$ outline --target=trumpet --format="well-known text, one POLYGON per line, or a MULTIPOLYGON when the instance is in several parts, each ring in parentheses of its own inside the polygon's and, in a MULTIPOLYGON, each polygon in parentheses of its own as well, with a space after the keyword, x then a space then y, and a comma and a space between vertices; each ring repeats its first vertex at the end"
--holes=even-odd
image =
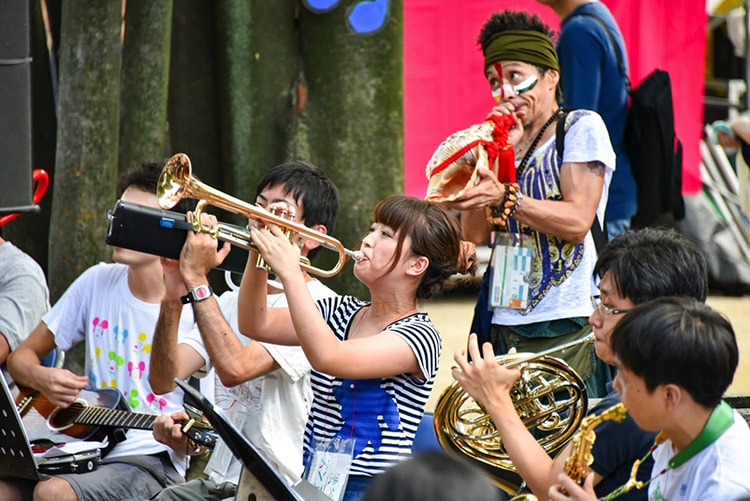
MULTIPOLYGON (((347 258, 359 261, 363 252, 348 250, 335 238, 275 214, 256 205, 250 204, 213 188, 197 180, 192 174, 190 158, 185 153, 177 153, 166 162, 158 181, 157 194, 159 205, 164 209, 170 209, 183 198, 199 199, 192 224, 194 231, 207 233, 214 237, 231 243, 240 247, 258 252, 256 247, 252 245, 250 231, 237 226, 222 223, 212 226, 202 225, 200 214, 205 206, 210 204, 236 214, 267 224, 277 225, 291 238, 292 234, 298 234, 307 240, 319 243, 323 247, 338 253, 338 260, 331 269, 322 269, 311 265, 307 258, 301 258, 300 267, 308 272, 324 278, 335 276, 342 270, 347 258)), ((258 259, 261 267, 262 260, 258 259)))

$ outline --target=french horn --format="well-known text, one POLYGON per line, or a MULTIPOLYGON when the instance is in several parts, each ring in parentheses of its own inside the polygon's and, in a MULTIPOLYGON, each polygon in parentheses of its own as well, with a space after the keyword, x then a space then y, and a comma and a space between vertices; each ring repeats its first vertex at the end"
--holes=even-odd
MULTIPOLYGON (((588 398, 585 385, 579 375, 564 361, 549 355, 583 343, 593 342, 593 333, 583 338, 537 354, 520 353, 497 356, 496 361, 507 366, 520 366, 521 375, 510 393, 516 410, 526 427, 536 438, 540 446, 551 456, 560 451, 570 440, 578 429, 584 417, 588 404, 588 398)), ((518 495, 526 486, 509 457, 493 421, 485 409, 462 389, 455 380, 440 396, 434 412, 434 426, 439 444, 446 452, 465 457, 485 471, 499 488, 511 495, 518 495)))

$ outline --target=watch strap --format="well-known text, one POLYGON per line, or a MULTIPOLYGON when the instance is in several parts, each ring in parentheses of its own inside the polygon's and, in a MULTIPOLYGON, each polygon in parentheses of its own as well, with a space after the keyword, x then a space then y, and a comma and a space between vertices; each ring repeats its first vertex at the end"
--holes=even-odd
POLYGON ((207 299, 213 295, 212 288, 208 284, 204 284, 195 287, 185 295, 180 298, 181 304, 186 304, 195 302, 199 302, 207 299))

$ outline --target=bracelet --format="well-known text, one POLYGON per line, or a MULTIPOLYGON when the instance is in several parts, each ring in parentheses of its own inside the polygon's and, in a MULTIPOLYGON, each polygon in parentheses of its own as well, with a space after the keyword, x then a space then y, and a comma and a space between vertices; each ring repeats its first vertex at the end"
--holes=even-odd
POLYGON ((519 209, 521 200, 523 197, 522 193, 518 189, 514 197, 516 197, 511 210, 508 216, 509 217, 514 217, 518 210, 519 209))
POLYGON ((489 207, 486 216, 487 221, 492 225, 499 226, 505 226, 509 217, 513 217, 516 213, 519 207, 522 196, 519 187, 517 183, 504 183, 504 196, 502 205, 489 207))

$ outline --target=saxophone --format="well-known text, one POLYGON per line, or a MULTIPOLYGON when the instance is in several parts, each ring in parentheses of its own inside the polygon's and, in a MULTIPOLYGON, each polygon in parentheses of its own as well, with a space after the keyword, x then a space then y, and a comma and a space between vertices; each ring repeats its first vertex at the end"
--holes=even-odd
POLYGON ((623 403, 621 402, 606 409, 597 415, 590 415, 584 418, 582 422, 579 430, 573 438, 571 444, 571 453, 564 463, 564 472, 578 484, 582 484, 589 471, 589 467, 593 462, 593 456, 591 450, 596 438, 596 434, 593 429, 603 421, 612 420, 620 423, 626 416, 627 410, 623 403))
MULTIPOLYGON (((564 472, 578 484, 582 484, 589 471, 589 467, 593 462, 593 456, 591 450, 596 438, 594 428, 604 421, 612 420, 619 423, 625 418, 627 411, 625 405, 621 402, 606 409, 597 415, 592 414, 585 417, 582 421, 579 429, 571 440, 571 452, 564 464, 564 472)), ((535 495, 527 493, 512 497, 510 501, 539 501, 535 495)))

